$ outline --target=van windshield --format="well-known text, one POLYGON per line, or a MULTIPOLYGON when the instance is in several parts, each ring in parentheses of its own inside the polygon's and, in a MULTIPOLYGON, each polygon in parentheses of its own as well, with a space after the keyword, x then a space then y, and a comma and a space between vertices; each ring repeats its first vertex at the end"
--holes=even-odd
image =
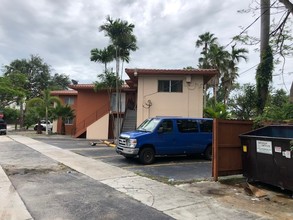
POLYGON ((160 121, 159 119, 152 118, 150 119, 146 119, 137 129, 137 130, 142 131, 151 132, 156 128, 160 121))

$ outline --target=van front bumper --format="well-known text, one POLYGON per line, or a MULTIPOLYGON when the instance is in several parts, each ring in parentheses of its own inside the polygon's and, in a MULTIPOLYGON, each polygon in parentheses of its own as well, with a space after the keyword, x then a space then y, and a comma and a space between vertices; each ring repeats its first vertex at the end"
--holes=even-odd
POLYGON ((116 148, 116 152, 119 154, 127 156, 134 156, 138 155, 139 150, 138 148, 134 148, 122 147, 118 145, 116 148))

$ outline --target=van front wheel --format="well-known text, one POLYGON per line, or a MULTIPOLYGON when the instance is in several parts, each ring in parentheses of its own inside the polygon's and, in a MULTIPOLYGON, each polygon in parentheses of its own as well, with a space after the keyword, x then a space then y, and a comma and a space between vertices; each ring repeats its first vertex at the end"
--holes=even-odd
POLYGON ((145 148, 144 148, 140 151, 139 155, 139 159, 141 162, 142 163, 146 165, 149 164, 153 163, 155 158, 155 154, 153 149, 149 147, 145 148))

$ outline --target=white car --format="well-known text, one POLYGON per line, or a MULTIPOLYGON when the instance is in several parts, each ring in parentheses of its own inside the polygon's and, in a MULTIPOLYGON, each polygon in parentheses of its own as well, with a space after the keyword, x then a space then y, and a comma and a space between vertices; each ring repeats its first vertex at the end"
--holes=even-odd
MULTIPOLYGON (((44 132, 46 129, 46 121, 45 120, 41 120, 40 122, 41 128, 44 132)), ((52 131, 53 125, 48 119, 47 127, 48 125, 48 131, 52 131)), ((38 124, 39 123, 35 124, 34 129, 35 130, 37 130, 38 124)))

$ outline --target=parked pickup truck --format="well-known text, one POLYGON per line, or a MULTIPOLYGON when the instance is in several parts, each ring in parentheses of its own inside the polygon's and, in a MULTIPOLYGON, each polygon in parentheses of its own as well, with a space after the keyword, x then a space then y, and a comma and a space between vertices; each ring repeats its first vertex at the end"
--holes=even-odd
POLYGON ((116 152, 127 158, 138 157, 143 164, 150 164, 154 162, 156 155, 182 155, 203 154, 207 160, 212 160, 212 126, 213 122, 212 119, 204 118, 192 118, 170 117, 155 117, 147 119, 134 131, 122 133, 119 138, 119 142, 116 147, 116 152))
POLYGON ((3 135, 1 134, 6 135, 7 133, 7 125, 4 119, 0 119, 0 135, 3 135))

